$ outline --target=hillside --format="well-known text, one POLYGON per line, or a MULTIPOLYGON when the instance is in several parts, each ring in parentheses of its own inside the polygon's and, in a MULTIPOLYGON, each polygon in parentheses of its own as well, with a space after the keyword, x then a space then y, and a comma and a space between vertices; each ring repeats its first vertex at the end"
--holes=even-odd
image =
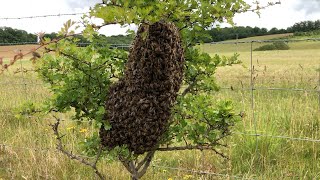
MULTIPOLYGON (((204 51, 210 53, 208 54, 223 53, 245 52, 246 52, 250 51, 251 47, 251 43, 249 43, 250 41, 255 40, 272 40, 281 39, 283 40, 288 39, 292 40, 297 39, 304 39, 311 38, 313 37, 303 36, 305 37, 297 36, 293 36, 293 33, 286 33, 284 34, 278 34, 272 35, 258 36, 240 39, 238 40, 229 40, 221 42, 217 44, 211 43, 207 43, 201 46, 200 48, 204 51), (218 44, 225 42, 235 42, 232 44, 218 44), (248 41, 248 43, 236 43, 237 41, 240 42, 244 42, 248 41)), ((319 49, 320 47, 320 41, 314 41, 310 42, 304 41, 300 41, 302 42, 289 42, 288 44, 290 48, 290 50, 298 50, 315 49, 319 49)), ((263 43, 254 42, 252 48, 254 49, 266 44, 270 44, 271 43, 267 43, 261 42, 263 43)))
POLYGON ((24 54, 29 52, 33 50, 31 49, 34 49, 40 45, 15 45, 13 46, 0 46, 0 57, 5 58, 10 58, 10 59, 14 57, 17 53, 22 52, 24 54))

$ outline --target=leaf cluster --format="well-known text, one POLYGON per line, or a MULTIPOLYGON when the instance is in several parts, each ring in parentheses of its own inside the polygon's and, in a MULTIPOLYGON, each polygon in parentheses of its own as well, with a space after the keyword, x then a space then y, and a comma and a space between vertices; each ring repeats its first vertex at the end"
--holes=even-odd
MULTIPOLYGON (((222 101, 213 104, 212 92, 219 89, 215 81, 214 76, 217 67, 236 64, 240 63, 238 53, 231 57, 212 56, 199 50, 197 46, 206 35, 205 30, 216 22, 227 21, 232 24, 232 18, 236 12, 245 10, 249 7, 241 0, 229 0, 225 1, 215 0, 162 0, 158 1, 152 0, 110 0, 97 5, 92 9, 91 16, 102 18, 105 23, 100 27, 85 20, 86 28, 81 34, 92 43, 85 47, 78 47, 79 39, 75 38, 74 33, 70 29, 74 24, 69 20, 59 34, 65 38, 49 45, 50 38, 44 41, 48 44, 46 48, 47 52, 37 64, 37 70, 41 78, 46 82, 53 95, 47 105, 47 111, 69 112, 70 111, 75 113, 74 119, 89 120, 94 120, 97 128, 101 127, 106 112, 104 108, 109 86, 118 80, 123 74, 124 65, 128 57, 128 52, 100 45, 103 40, 97 30, 104 25, 113 24, 127 25, 133 23, 138 25, 142 23, 149 24, 160 21, 172 22, 179 28, 185 53, 186 62, 183 85, 174 109, 170 127, 162 139, 160 146, 167 146, 177 143, 185 142, 185 146, 197 145, 213 147, 219 145, 218 141, 229 134, 231 128, 237 120, 231 101, 222 101)), ((91 138, 87 139, 83 144, 88 154, 94 154, 100 141, 96 135, 91 138)), ((105 128, 112 128, 106 123, 105 128)))
POLYGON ((100 123, 105 113, 104 108, 104 102, 107 95, 109 85, 120 77, 122 76, 124 64, 127 58, 128 54, 126 51, 106 48, 98 43, 92 42, 89 46, 83 47, 77 47, 77 39, 65 39, 53 44, 49 45, 46 49, 52 53, 45 54, 42 58, 42 60, 37 63, 37 72, 44 81, 49 84, 49 88, 52 92, 53 96, 47 105, 47 110, 50 111, 66 112, 71 110, 75 112, 74 119, 94 120, 98 123, 100 123))

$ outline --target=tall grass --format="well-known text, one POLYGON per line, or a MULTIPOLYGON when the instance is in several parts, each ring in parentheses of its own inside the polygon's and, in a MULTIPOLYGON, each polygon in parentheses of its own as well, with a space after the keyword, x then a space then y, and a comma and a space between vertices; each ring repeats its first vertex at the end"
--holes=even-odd
MULTIPOLYGON (((301 42, 290 44, 291 49, 284 51, 260 52, 253 52, 254 80, 254 87, 261 88, 267 87, 305 89, 310 91, 255 90, 252 94, 250 90, 251 67, 250 62, 250 48, 247 44, 235 46, 229 45, 204 45, 201 49, 212 54, 230 55, 237 50, 244 64, 228 67, 218 68, 216 78, 221 87, 229 88, 215 92, 213 101, 220 99, 232 99, 238 112, 242 111, 244 116, 234 129, 234 134, 224 141, 230 146, 221 150, 230 156, 230 161, 222 159, 212 152, 187 151, 183 152, 157 153, 153 162, 155 166, 151 167, 144 179, 232 179, 236 177, 258 179, 320 179, 320 142, 307 141, 295 139, 289 139, 284 137, 320 139, 320 107, 318 103, 319 93, 313 91, 319 88, 317 67, 319 69, 320 59, 319 42, 301 42), (228 174, 233 176, 203 175, 181 170, 164 168, 163 166, 170 167, 177 167, 182 169, 206 171, 221 174, 228 174), (269 136, 251 136, 256 133, 269 136), (254 99, 254 109, 252 109, 252 95, 254 99)), ((17 118, 16 114, 17 108, 26 102, 42 103, 51 94, 33 72, 14 74, 13 70, 21 66, 31 68, 31 62, 23 60, 21 64, 17 63, 10 71, 0 76, 0 144, 6 144, 11 146, 0 146, 0 179, 93 179, 94 173, 90 168, 69 159, 55 150, 55 139, 49 125, 52 120, 48 117, 39 116, 31 117, 27 115, 17 118)), ((68 121, 68 116, 59 114, 66 119, 61 126, 62 133, 66 134, 64 141, 66 148, 75 153, 81 153, 79 143, 94 131, 89 123, 83 123, 78 126, 76 122, 68 121)), ((129 175, 119 163, 109 163, 108 158, 104 158, 98 165, 110 179, 129 179, 129 175)), ((262 44, 253 44, 258 47, 262 44)))

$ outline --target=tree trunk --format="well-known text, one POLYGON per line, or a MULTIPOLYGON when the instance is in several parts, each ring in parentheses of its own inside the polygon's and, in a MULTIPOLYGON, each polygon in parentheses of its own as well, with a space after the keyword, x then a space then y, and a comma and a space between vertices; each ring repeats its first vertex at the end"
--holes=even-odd
POLYGON ((136 178, 133 174, 131 177, 131 180, 138 180, 140 179, 136 178))

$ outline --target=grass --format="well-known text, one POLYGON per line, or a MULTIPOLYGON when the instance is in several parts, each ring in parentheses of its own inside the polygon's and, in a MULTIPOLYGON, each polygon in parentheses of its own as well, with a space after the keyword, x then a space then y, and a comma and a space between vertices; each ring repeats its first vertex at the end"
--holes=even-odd
POLYGON ((12 59, 13 56, 20 52, 24 54, 25 53, 29 52, 33 49, 39 46, 37 45, 15 45, 11 46, 0 46, 0 57, 8 58, 12 59))
MULTIPOLYGON (((236 176, 243 178, 264 179, 320 179, 320 142, 305 141, 265 136, 249 136, 242 133, 252 134, 257 133, 262 134, 300 138, 320 139, 320 106, 318 102, 319 94, 313 91, 319 88, 318 72, 316 70, 320 65, 320 42, 300 42, 289 44, 292 49, 283 51, 253 52, 254 80, 254 86, 258 88, 274 87, 279 88, 293 88, 311 90, 311 91, 282 91, 260 90, 254 91, 254 120, 252 116, 251 102, 250 81, 250 44, 238 44, 237 50, 244 64, 218 68, 216 76, 217 82, 223 87, 230 88, 214 93, 215 99, 232 99, 238 112, 243 111, 245 115, 235 128, 233 135, 226 140, 230 147, 222 150, 230 157, 231 161, 226 161, 220 158, 212 152, 187 151, 183 152, 157 153, 153 163, 159 166, 151 167, 143 179, 236 179, 232 177, 195 174, 191 172, 164 168, 162 166, 176 167, 188 169, 192 169, 236 176)), ((0 144, 6 144, 12 146, 0 146, 0 179, 91 179, 95 175, 91 169, 69 159, 55 151, 55 140, 49 125, 51 118, 42 116, 17 118, 15 114, 17 107, 28 101, 40 103, 51 94, 33 73, 21 74, 15 74, 11 72, 22 66, 27 68, 31 68, 31 61, 23 60, 9 71, 0 76, 0 144)), ((89 123, 83 123, 78 126, 75 122, 64 121, 61 128, 62 132, 66 134, 65 139, 66 148, 74 152, 81 153, 77 143, 94 131, 89 123), (87 129, 86 133, 80 130, 87 129)), ((99 164, 104 173, 113 179, 129 179, 129 175, 119 163, 108 163, 108 159, 104 158, 99 164)), ((210 45, 206 44, 201 49, 213 55, 217 53, 221 55, 232 55, 236 49, 231 45, 210 45)), ((261 44, 254 44, 255 47, 261 44)))
MULTIPOLYGON (((227 54, 237 52, 241 53, 245 52, 249 52, 251 48, 251 44, 249 43, 237 43, 237 41, 242 42, 256 40, 277 40, 282 39, 282 40, 286 39, 293 40, 311 38, 309 37, 292 36, 292 33, 287 34, 281 34, 262 36, 253 37, 245 38, 237 40, 229 40, 224 42, 230 42, 227 44, 205 44, 201 47, 203 51, 213 53, 218 53, 227 54)), ((319 49, 320 45, 320 41, 302 41, 300 42, 288 42, 288 44, 290 48, 290 50, 306 50, 319 49)), ((257 42, 253 42, 252 45, 252 49, 255 49, 261 46, 268 44, 272 44, 273 43, 257 42)))
MULTIPOLYGON (((237 104, 238 108, 248 113, 247 117, 243 119, 242 124, 238 124, 236 132, 243 132, 251 134, 255 134, 255 123, 257 133, 276 136, 299 137, 314 139, 319 139, 320 107, 318 103, 319 94, 311 91, 319 88, 319 72, 315 71, 320 67, 320 58, 319 46, 313 45, 319 42, 301 42, 292 44, 290 50, 282 51, 253 52, 253 64, 254 70, 253 77, 254 86, 258 88, 265 88, 269 87, 280 88, 292 88, 310 90, 310 91, 265 91, 267 90, 254 91, 254 105, 255 119, 252 118, 251 103, 251 93, 240 88, 250 88, 250 55, 250 51, 245 51, 248 45, 238 48, 243 50, 239 55, 244 64, 231 67, 221 68, 217 71, 217 80, 223 87, 232 87, 233 91, 222 91, 217 94, 219 98, 230 98, 237 104)), ((240 174, 253 175, 259 179, 274 179, 278 178, 283 179, 316 179, 320 176, 319 172, 320 168, 319 157, 320 153, 319 148, 319 142, 311 142, 277 138, 246 136, 238 134, 233 136, 230 141, 235 143, 231 149, 232 165, 232 171, 240 174)), ((222 48, 221 45, 207 45, 205 50, 212 54, 216 53, 226 55, 230 55, 232 52, 231 48, 225 49, 223 53, 218 53, 215 47, 222 48)))

